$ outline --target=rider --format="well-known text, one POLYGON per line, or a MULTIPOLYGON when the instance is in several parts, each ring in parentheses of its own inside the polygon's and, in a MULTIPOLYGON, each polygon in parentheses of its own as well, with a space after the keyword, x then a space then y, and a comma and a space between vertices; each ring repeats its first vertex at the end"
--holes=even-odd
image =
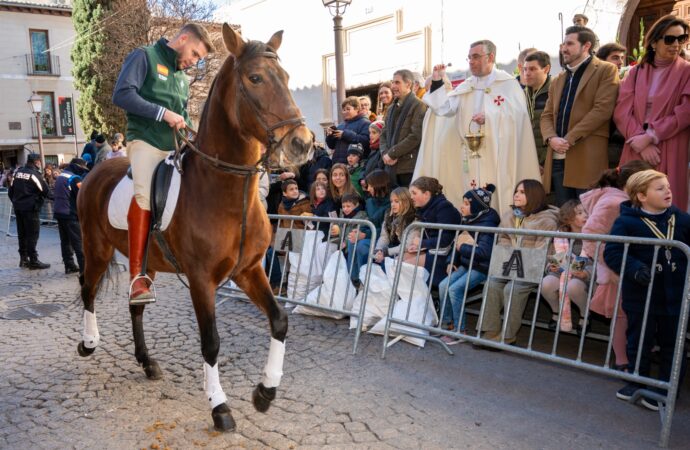
POLYGON ((174 148, 173 132, 191 124, 186 110, 189 92, 189 83, 184 70, 195 65, 209 53, 213 52, 213 44, 206 30, 199 25, 190 23, 182 27, 172 41, 162 38, 151 46, 135 49, 126 58, 114 89, 112 102, 126 111, 128 120, 127 131, 128 150, 132 171, 134 194, 128 213, 130 277, 133 281, 130 292, 129 304, 140 304, 155 301, 144 278, 139 278, 150 224, 150 197, 151 181, 154 169, 174 148))

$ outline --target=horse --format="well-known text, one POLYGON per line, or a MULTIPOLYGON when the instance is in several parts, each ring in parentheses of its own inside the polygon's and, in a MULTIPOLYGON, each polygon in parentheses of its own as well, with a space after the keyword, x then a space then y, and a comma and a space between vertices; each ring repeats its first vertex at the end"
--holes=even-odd
MULTIPOLYGON (((277 53, 282 41, 282 31, 276 32, 268 42, 245 41, 225 23, 222 29, 224 43, 230 54, 215 77, 202 113, 193 151, 185 153, 181 163, 183 171, 178 201, 173 217, 163 236, 173 258, 166 257, 166 250, 149 238, 147 274, 152 280, 157 272, 175 272, 177 268, 186 275, 199 328, 204 366, 204 387, 212 412, 214 427, 221 431, 232 431, 236 426, 219 378, 217 359, 220 343, 215 317, 215 292, 220 283, 230 277, 268 318, 271 336, 268 357, 262 380, 253 390, 252 401, 258 411, 267 412, 281 380, 288 323, 286 312, 275 299, 262 265, 262 260, 271 240, 271 225, 258 197, 258 166, 263 144, 267 148, 269 164, 278 166, 303 164, 311 155, 312 136, 288 88, 288 76, 279 63, 277 53)), ((128 255, 128 233, 111 227, 108 218, 108 201, 114 188, 127 172, 128 160, 116 158, 101 163, 86 177, 78 195, 77 204, 82 233, 85 263, 81 291, 84 308, 84 330, 77 352, 83 357, 91 355, 100 342, 95 312, 95 297, 113 260, 115 248, 124 255, 128 255)), ((159 379, 162 375, 159 365, 149 354, 144 338, 143 315, 145 305, 130 305, 135 357, 149 379, 159 379)))

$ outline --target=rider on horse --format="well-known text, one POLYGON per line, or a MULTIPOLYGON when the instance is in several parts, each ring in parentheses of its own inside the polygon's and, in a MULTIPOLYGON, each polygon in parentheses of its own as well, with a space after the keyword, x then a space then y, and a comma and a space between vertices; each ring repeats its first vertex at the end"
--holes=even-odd
POLYGON ((155 168, 174 148, 174 132, 191 124, 186 108, 189 94, 189 83, 184 70, 195 65, 209 53, 213 52, 213 45, 207 31, 197 24, 186 24, 171 41, 162 38, 153 45, 135 49, 126 58, 113 93, 113 103, 127 111, 127 130, 128 150, 132 172, 134 195, 128 211, 129 253, 130 276, 132 281, 129 300, 131 305, 153 302, 154 297, 141 273, 143 259, 150 226, 150 202, 151 180, 155 168))

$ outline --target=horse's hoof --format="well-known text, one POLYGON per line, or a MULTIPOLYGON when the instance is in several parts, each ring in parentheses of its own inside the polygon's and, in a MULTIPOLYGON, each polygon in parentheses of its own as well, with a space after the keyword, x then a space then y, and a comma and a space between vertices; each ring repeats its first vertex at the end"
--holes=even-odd
POLYGON ((226 403, 223 403, 213 408, 212 412, 212 416, 215 430, 225 432, 230 431, 234 431, 236 427, 236 424, 232 416, 230 409, 226 403))
POLYGON ((86 348, 82 340, 78 345, 78 354, 82 357, 86 357, 91 355, 95 351, 95 347, 93 348, 86 348))
POLYGON ((256 410, 260 412, 265 412, 270 408, 271 402, 275 399, 276 395, 276 387, 266 388, 263 383, 259 383, 253 391, 252 396, 252 400, 256 410))
POLYGON ((151 380, 160 380, 162 377, 162 372, 157 362, 152 360, 150 360, 149 364, 144 366, 144 370, 147 378, 151 380))

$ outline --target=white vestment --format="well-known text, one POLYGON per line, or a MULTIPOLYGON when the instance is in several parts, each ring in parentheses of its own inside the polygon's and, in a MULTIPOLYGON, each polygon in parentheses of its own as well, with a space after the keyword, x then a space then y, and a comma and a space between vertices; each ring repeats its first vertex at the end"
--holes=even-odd
MULTIPOLYGON (((510 208, 516 183, 523 179, 541 180, 540 172, 531 123, 524 94, 515 78, 504 71, 494 69, 491 74, 481 78, 471 77, 449 93, 443 86, 431 93, 427 92, 422 99, 429 107, 424 120, 422 140, 413 178, 424 176, 436 177, 444 187, 444 194, 458 209, 461 205, 463 196, 469 189, 491 183, 497 187, 492 199, 492 205, 501 215, 510 208), (472 116, 478 112, 484 112, 485 124, 481 127, 485 136, 479 152, 482 158, 472 159, 464 137, 468 132, 472 116)), ((477 128, 477 124, 473 123, 473 133, 477 128)))

